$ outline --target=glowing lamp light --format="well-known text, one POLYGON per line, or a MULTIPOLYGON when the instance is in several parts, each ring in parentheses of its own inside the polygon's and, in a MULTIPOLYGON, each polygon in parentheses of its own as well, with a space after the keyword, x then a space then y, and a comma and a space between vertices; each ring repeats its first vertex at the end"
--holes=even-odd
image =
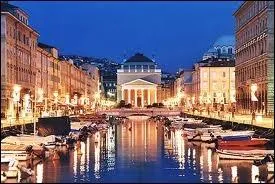
POLYGON ((20 94, 21 86, 19 85, 14 85, 13 90, 14 88, 12 96, 13 97, 13 101, 15 102, 19 102, 20 100, 20 94))
POLYGON ((58 92, 56 91, 53 93, 54 99, 55 97, 54 102, 57 103, 58 92))
POLYGON ((65 102, 66 104, 70 104, 70 97, 68 93, 65 97, 65 102))
POLYGON ((74 96, 74 103, 76 106, 78 98, 76 94, 74 96))
POLYGON ((255 93, 257 90, 257 84, 253 83, 255 84, 251 84, 251 100, 254 101, 258 101, 257 96, 256 98, 255 93))
POLYGON ((21 86, 16 84, 15 84, 13 88, 15 90, 13 91, 20 92, 21 88, 21 86))
POLYGON ((43 100, 43 98, 44 92, 42 88, 38 88, 37 90, 37 94, 38 98, 37 97, 37 102, 42 102, 43 100))
POLYGON ((251 90, 252 92, 256 92, 257 90, 257 83, 256 85, 255 83, 251 85, 251 90))

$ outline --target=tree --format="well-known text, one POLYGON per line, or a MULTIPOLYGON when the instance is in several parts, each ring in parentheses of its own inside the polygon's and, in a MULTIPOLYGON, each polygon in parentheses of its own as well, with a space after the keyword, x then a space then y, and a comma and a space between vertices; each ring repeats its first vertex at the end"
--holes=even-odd
POLYGON ((121 108, 125 107, 126 104, 124 100, 121 100, 118 105, 118 106, 116 107, 121 108))
POLYGON ((158 105, 160 108, 164 107, 164 104, 163 103, 159 103, 158 105))
POLYGON ((132 108, 132 104, 128 103, 130 104, 125 105, 126 108, 132 108))

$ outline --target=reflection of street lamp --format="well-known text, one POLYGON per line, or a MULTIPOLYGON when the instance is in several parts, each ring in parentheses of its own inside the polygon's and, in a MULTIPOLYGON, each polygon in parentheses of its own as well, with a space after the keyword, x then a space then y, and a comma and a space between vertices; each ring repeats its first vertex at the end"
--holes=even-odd
POLYGON ((13 95, 13 101, 17 103, 17 108, 16 117, 16 121, 19 121, 19 108, 20 94, 21 86, 16 84, 15 86, 14 84, 13 90, 14 88, 13 95))
POLYGON ((255 115, 256 117, 255 113, 255 109, 254 105, 255 107, 255 102, 258 101, 257 96, 256 98, 255 94, 257 90, 257 84, 256 83, 252 84, 251 85, 251 94, 252 108, 252 125, 255 120, 255 115))
POLYGON ((235 104, 236 102, 235 95, 236 91, 234 90, 232 90, 231 93, 231 100, 230 98, 231 106, 232 118, 234 118, 235 108, 234 102, 235 104))

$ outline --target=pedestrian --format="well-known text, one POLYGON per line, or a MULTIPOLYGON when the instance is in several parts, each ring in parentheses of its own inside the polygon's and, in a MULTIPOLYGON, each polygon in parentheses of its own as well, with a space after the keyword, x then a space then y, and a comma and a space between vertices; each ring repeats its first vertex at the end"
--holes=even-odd
POLYGON ((255 121, 256 119, 256 115, 254 110, 252 113, 252 125, 255 121))

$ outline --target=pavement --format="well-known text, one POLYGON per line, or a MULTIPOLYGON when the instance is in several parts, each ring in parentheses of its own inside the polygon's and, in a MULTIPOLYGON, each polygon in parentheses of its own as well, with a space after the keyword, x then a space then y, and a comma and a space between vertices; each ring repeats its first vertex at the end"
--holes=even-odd
POLYGON ((20 125, 24 125, 36 122, 38 121, 38 118, 31 117, 28 117, 24 118, 20 118, 19 121, 16 121, 16 118, 2 119, 1 120, 1 129, 4 128, 12 126, 20 125))
MULTIPOLYGON (((248 124, 252 124, 252 115, 246 115, 236 114, 234 118, 232 118, 232 114, 221 114, 220 118, 217 113, 218 112, 212 113, 211 112, 209 116, 207 113, 208 112, 202 112, 202 114, 198 113, 200 112, 195 112, 194 115, 205 117, 207 117, 221 120, 225 120, 239 123, 248 124)), ((274 118, 271 118, 263 117, 260 115, 256 115, 256 120, 257 121, 253 122, 253 125, 261 127, 269 128, 274 129, 274 118)), ((187 112, 185 113, 194 114, 191 112, 187 112)))

